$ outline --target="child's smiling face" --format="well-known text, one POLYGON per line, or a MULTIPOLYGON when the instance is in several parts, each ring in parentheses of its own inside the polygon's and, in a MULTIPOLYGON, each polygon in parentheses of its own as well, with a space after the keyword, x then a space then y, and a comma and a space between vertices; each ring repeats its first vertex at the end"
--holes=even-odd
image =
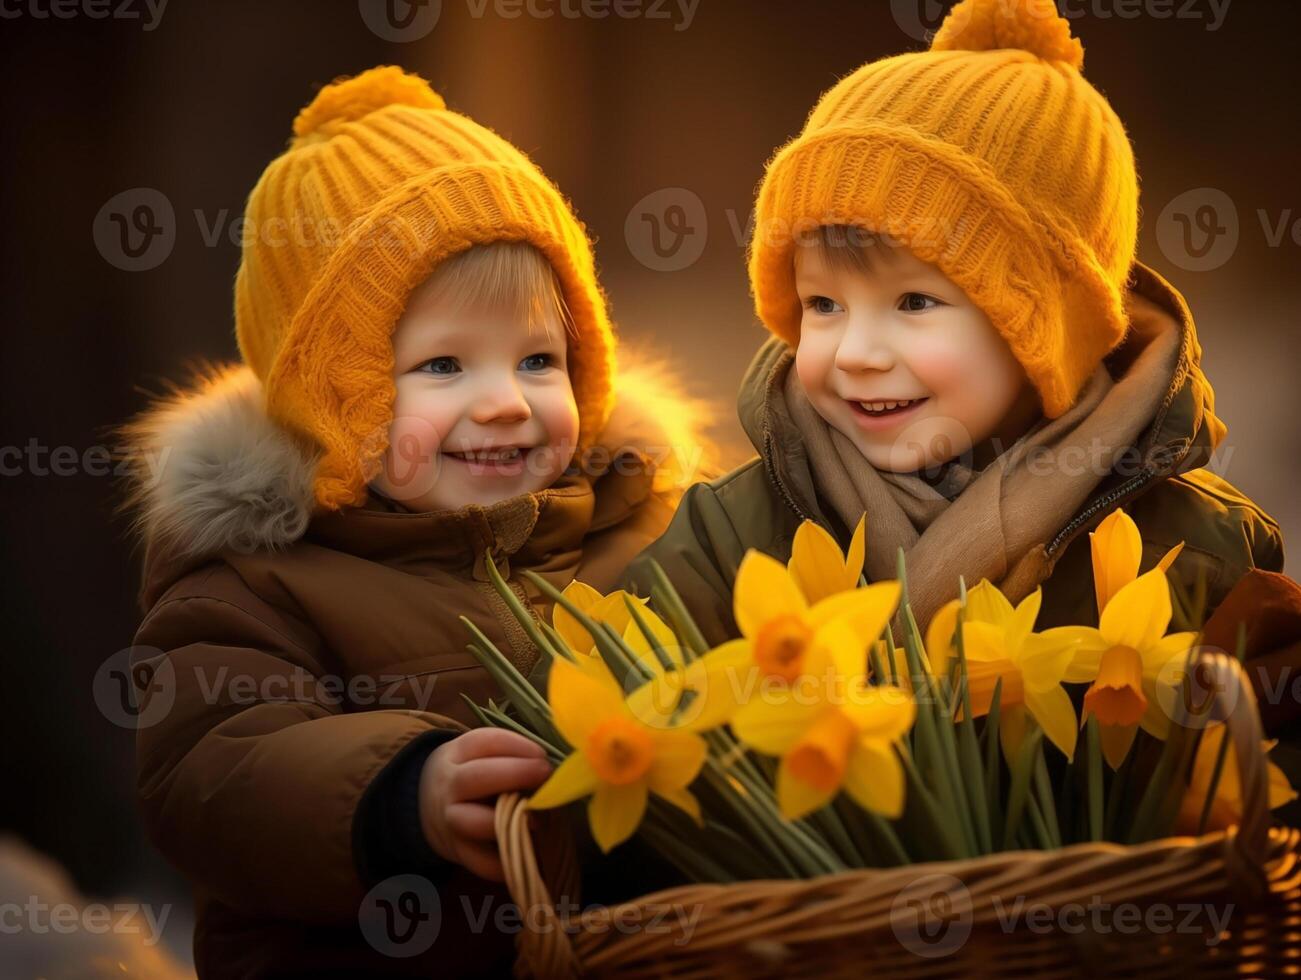
POLYGON ((904 248, 872 236, 866 245, 818 242, 801 243, 795 255, 796 287, 803 309, 795 366, 800 380, 818 414, 849 439, 874 468, 908 473, 945 462, 996 436, 1012 441, 1039 415, 1038 399, 1022 368, 986 315, 936 267, 919 259, 904 248))
POLYGON ((383 471, 372 483, 380 492, 412 511, 456 510, 471 504, 484 505, 549 487, 562 475, 574 455, 578 434, 578 411, 568 371, 566 333, 561 319, 545 309, 532 325, 510 303, 466 304, 455 300, 435 276, 413 292, 393 334, 396 398, 383 471))

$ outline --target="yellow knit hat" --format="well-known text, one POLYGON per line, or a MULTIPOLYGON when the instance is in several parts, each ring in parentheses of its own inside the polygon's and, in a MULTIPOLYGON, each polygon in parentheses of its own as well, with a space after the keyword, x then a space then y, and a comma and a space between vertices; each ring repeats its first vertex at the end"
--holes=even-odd
POLYGON ((329 84, 297 115, 288 149, 268 166, 248 199, 242 259, 235 286, 236 333, 241 353, 265 386, 268 414, 322 449, 314 490, 317 502, 327 510, 362 503, 385 450, 395 395, 391 333, 412 292, 441 260, 475 245, 524 240, 542 251, 555 271, 575 327, 570 340, 569 369, 579 412, 579 443, 589 446, 606 424, 612 404, 615 343, 604 297, 597 282, 591 243, 563 197, 522 152, 488 129, 449 109, 423 78, 386 65, 329 84))
POLYGON ((868 63, 823 94, 800 135, 774 154, 759 193, 748 265, 758 316, 773 333, 796 346, 802 310, 795 291, 793 257, 798 238, 828 224, 858 225, 888 236, 943 271, 990 317, 1039 391, 1047 417, 1063 414, 1107 352, 1120 342, 1128 325, 1121 298, 1135 257, 1138 220, 1138 181, 1133 153, 1123 125, 1104 97, 1082 77, 1083 49, 1051 0, 962 0, 949 14, 927 50, 868 63))

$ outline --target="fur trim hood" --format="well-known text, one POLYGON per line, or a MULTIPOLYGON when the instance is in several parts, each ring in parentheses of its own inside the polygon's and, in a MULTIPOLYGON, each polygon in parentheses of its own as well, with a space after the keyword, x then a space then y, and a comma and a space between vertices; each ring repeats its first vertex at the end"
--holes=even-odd
MULTIPOLYGON (((262 385, 247 365, 230 365, 204 369, 190 385, 159 398, 121 430, 131 463, 130 483, 124 507, 133 513, 133 529, 150 551, 163 545, 170 554, 191 562, 229 550, 243 553, 283 548, 302 537, 316 511, 312 489, 319 452, 267 417, 262 385)), ((684 393, 680 379, 662 362, 625 353, 618 379, 616 404, 595 447, 614 455, 630 451, 646 456, 653 468, 652 492, 674 504, 689 484, 717 475, 717 448, 703 433, 712 415, 709 405, 684 393)))

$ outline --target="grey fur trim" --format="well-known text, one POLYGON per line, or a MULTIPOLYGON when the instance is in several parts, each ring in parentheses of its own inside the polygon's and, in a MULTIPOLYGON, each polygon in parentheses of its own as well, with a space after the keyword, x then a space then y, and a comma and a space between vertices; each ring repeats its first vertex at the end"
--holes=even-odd
POLYGON ((241 552, 282 548, 304 535, 314 507, 313 480, 317 457, 266 415, 261 384, 249 368, 240 366, 213 371, 191 390, 177 393, 157 403, 123 430, 132 448, 133 476, 128 505, 135 509, 137 526, 147 539, 163 539, 183 557, 203 556, 229 549, 241 552))

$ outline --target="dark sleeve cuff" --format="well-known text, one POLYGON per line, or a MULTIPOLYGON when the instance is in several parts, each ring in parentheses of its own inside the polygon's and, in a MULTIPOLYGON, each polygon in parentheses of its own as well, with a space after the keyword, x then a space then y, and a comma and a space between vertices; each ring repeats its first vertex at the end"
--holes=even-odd
POLYGON ((436 884, 457 866, 436 853, 427 841, 421 825, 419 809, 419 784, 425 762, 434 749, 462 732, 454 730, 436 729, 418 735, 401 748, 364 791, 354 816, 352 829, 354 861, 363 886, 368 889, 378 882, 395 875, 412 873, 422 875, 436 884))

